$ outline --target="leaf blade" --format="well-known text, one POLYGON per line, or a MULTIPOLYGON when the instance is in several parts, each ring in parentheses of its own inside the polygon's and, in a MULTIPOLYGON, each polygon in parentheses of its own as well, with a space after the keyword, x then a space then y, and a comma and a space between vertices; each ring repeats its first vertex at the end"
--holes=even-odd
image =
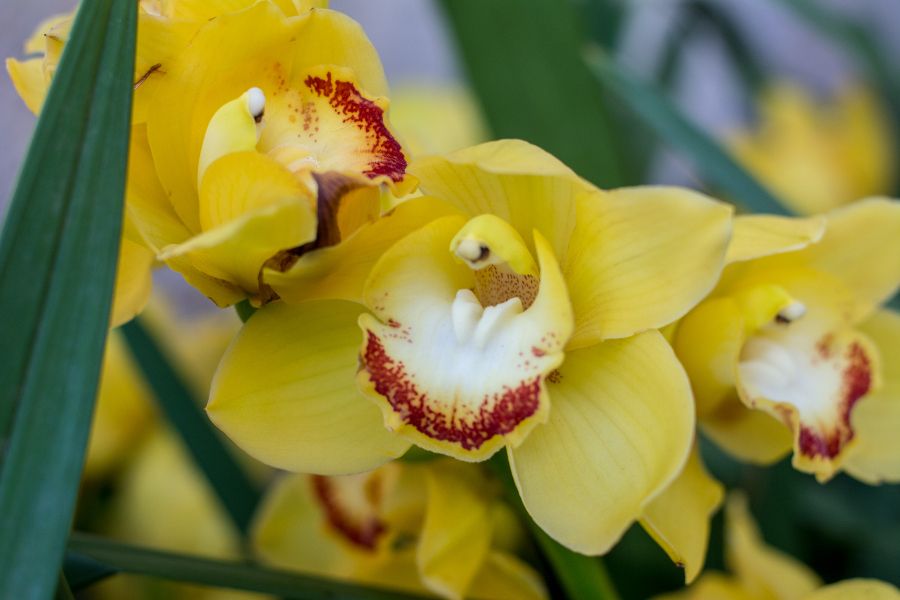
POLYGON ((56 586, 84 454, 109 319, 121 223, 127 158, 137 3, 97 0, 82 4, 43 109, 9 209, 0 244, 0 308, 8 362, 0 372, 0 434, 6 443, 0 474, 0 512, 4 518, 0 544, 0 597, 44 599, 51 596, 56 586))
POLYGON ((69 547, 70 553, 86 557, 110 568, 125 572, 163 578, 181 582, 258 592, 299 599, 317 600, 328 599, 365 600, 418 599, 422 596, 355 585, 350 583, 264 567, 248 563, 210 559, 158 551, 115 542, 91 535, 76 533, 71 536, 69 547))

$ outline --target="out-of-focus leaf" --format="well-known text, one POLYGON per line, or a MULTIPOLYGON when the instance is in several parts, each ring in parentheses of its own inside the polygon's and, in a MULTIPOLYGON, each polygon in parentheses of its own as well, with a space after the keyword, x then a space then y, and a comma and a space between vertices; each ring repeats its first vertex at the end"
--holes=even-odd
POLYGON ((64 575, 59 575, 58 582, 55 597, 56 600, 75 600, 74 596, 70 587, 64 575))
POLYGON ((421 599, 422 596, 395 591, 356 585, 345 582, 268 568, 250 563, 208 559, 141 548, 85 534, 76 533, 70 538, 69 549, 71 553, 89 558, 118 571, 201 585, 235 589, 257 592, 301 600, 394 600, 421 599))
POLYGON ((122 217, 128 147, 136 21, 136 2, 95 0, 82 4, 45 103, 9 209, 0 244, 0 313, 4 363, 0 373, 0 433, 4 447, 0 475, 0 598, 45 600, 54 594, 70 524, 88 433, 109 319, 122 217))
POLYGON ((455 34, 473 88, 479 98, 489 125, 497 138, 522 138, 549 151, 584 177, 603 187, 615 187, 627 183, 622 154, 616 146, 617 137, 602 92, 580 57, 585 35, 578 20, 578 14, 570 2, 558 0, 442 0, 442 5, 455 34))
POLYGON ((697 170, 707 181, 720 189, 732 199, 754 212, 777 214, 787 214, 786 210, 776 198, 731 157, 718 142, 691 122, 660 92, 654 86, 640 82, 619 66, 602 51, 598 50, 587 54, 587 61, 595 75, 610 91, 614 93, 668 144, 691 160, 697 170))
POLYGON ((186 383, 169 362, 158 344, 137 318, 121 327, 130 351, 153 392, 158 404, 171 424, 178 432, 198 467, 204 474, 237 528, 242 532, 246 533, 259 500, 259 491, 228 449, 191 393, 186 383))

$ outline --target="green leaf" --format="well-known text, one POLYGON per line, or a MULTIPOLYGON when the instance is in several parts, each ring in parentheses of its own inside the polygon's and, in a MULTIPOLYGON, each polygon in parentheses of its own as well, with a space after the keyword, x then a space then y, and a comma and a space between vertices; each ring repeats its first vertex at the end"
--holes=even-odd
POLYGON ((244 590, 303 600, 398 600, 423 598, 417 595, 355 585, 345 582, 268 568, 251 563, 216 560, 163 552, 128 545, 85 534, 76 533, 71 536, 69 547, 71 553, 89 558, 119 571, 195 584, 244 590))
POLYGON ((526 525, 542 554, 551 567, 562 589, 571 600, 587 599, 596 600, 618 600, 619 596, 600 558, 583 555, 566 548, 551 538, 533 521, 523 505, 511 473, 505 452, 499 452, 486 463, 503 485, 506 500, 515 509, 521 520, 526 525))
POLYGON ((253 482, 237 462, 191 393, 186 383, 169 362, 157 342, 137 318, 119 328, 124 336, 129 349, 146 380, 152 389, 157 402, 169 421, 178 432, 198 467, 204 474, 237 528, 243 533, 247 532, 259 499, 260 494, 253 482))
POLYGON ((58 582, 55 595, 55 600, 75 600, 74 596, 70 587, 64 575, 59 575, 58 582))
POLYGON ((603 187, 615 187, 627 183, 621 154, 612 141, 617 139, 600 89, 583 63, 580 50, 586 36, 579 26, 578 14, 568 1, 552 0, 443 0, 442 5, 453 29, 473 88, 479 98, 492 133, 499 138, 520 138, 540 146, 556 156, 581 175, 603 187))
POLYGON ((63 570, 67 581, 73 592, 78 592, 98 581, 106 578, 119 572, 88 557, 70 552, 66 552, 63 570))
POLYGON ((0 514, 4 523, 0 537, 0 598, 45 600, 54 593, 73 510, 108 327, 122 217, 128 147, 136 21, 136 2, 97 0, 82 3, 43 109, 9 209, 0 244, 0 309, 5 363, 0 371, 0 435, 4 452, 0 476, 0 514))
POLYGON ((710 183, 718 187, 734 201, 742 204, 751 211, 776 214, 788 214, 786 210, 773 194, 764 187, 733 159, 729 153, 711 136, 692 123, 660 92, 652 85, 643 83, 634 78, 601 51, 597 50, 587 55, 587 62, 599 81, 622 100, 638 117, 672 147, 691 159, 698 172, 710 183))

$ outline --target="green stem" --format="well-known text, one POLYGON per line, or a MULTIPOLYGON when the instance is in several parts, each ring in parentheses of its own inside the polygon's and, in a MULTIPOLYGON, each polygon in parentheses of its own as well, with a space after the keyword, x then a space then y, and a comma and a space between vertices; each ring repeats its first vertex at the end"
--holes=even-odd
POLYGON ((402 592, 355 585, 345 582, 267 568, 253 563, 216 560, 152 550, 116 542, 95 536, 75 532, 70 538, 69 547, 70 556, 75 555, 86 557, 113 570, 194 584, 243 590, 302 600, 415 600, 423 597, 402 592))

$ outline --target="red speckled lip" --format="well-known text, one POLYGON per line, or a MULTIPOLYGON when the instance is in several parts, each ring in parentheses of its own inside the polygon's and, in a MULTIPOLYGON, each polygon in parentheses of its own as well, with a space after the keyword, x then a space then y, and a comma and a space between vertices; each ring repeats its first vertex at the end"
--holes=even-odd
MULTIPOLYGON (((873 379, 871 361, 861 344, 853 342, 844 351, 844 357, 847 362, 841 374, 842 383, 840 404, 838 409, 839 419, 835 427, 827 432, 801 424, 798 434, 798 443, 800 452, 810 458, 834 459, 853 438, 854 434, 851 423, 851 412, 859 400, 868 393, 871 388, 873 379)), ((822 338, 816 345, 817 352, 824 360, 833 357, 834 349, 832 343, 833 337, 829 335, 822 338)))
POLYGON ((311 484, 315 495, 323 509, 330 526, 352 544, 367 551, 374 551, 380 538, 386 531, 386 526, 378 517, 363 518, 350 514, 342 506, 337 489, 327 476, 311 476, 311 484))
POLYGON ((386 176, 396 183, 404 178, 407 166, 407 161, 400 145, 388 129, 384 121, 384 110, 374 102, 364 97, 353 83, 335 79, 329 71, 324 77, 309 76, 303 81, 307 88, 320 97, 327 98, 329 104, 345 123, 353 124, 357 129, 365 134, 370 144, 369 150, 373 156, 364 174, 371 178, 386 176))
POLYGON ((534 415, 540 406, 541 388, 541 376, 534 376, 521 381, 514 387, 505 386, 501 389, 485 395, 478 409, 467 415, 451 414, 441 411, 439 406, 418 388, 407 373, 403 363, 392 358, 386 351, 381 339, 372 330, 366 330, 366 341, 362 358, 363 367, 367 372, 376 392, 385 398, 396 413, 401 416, 404 422, 430 438, 456 444, 466 450, 476 450, 495 436, 509 434, 524 420, 534 415))

